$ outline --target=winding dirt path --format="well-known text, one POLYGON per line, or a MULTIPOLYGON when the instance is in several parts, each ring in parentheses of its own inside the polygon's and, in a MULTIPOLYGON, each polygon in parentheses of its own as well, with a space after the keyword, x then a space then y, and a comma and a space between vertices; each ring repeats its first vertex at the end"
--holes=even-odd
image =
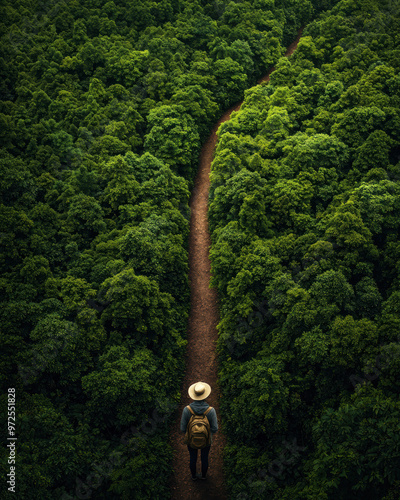
MULTIPOLYGON (((210 241, 207 216, 209 188, 210 184, 209 175, 217 140, 216 132, 221 124, 229 119, 232 112, 239 110, 242 103, 240 102, 224 113, 213 129, 201 152, 198 171, 190 202, 191 213, 189 245, 189 274, 191 294, 191 308, 188 327, 188 343, 186 355, 186 374, 183 382, 181 402, 175 416, 175 421, 169 438, 174 450, 173 473, 171 484, 171 500, 228 500, 224 481, 222 452, 225 444, 225 438, 221 424, 219 409, 220 393, 217 380, 218 368, 216 349, 217 335, 216 327, 219 321, 218 297, 215 289, 208 288, 211 276, 209 255, 210 241), (216 410, 219 423, 219 431, 214 435, 209 457, 209 468, 206 481, 192 481, 189 469, 189 454, 179 429, 181 416, 184 407, 192 401, 188 396, 187 389, 191 384, 200 380, 209 383, 213 391, 207 400, 216 410)), ((289 56, 293 53, 304 29, 300 29, 297 38, 288 48, 285 55, 289 56)), ((273 68, 258 83, 267 82, 273 68)), ((198 456, 197 471, 200 472, 200 456, 198 456)))

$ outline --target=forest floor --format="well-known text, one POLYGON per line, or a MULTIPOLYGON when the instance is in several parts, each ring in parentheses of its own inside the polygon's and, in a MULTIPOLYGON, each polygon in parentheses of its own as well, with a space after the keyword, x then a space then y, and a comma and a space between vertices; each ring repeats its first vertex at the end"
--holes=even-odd
MULTIPOLYGON (((171 500, 224 500, 228 498, 224 482, 223 465, 223 450, 225 443, 225 438, 221 424, 219 409, 220 391, 218 385, 218 362, 216 350, 217 334, 216 327, 219 321, 219 310, 216 290, 209 287, 211 273, 209 256, 210 240, 207 215, 208 207, 208 197, 210 184, 209 175, 217 141, 216 133, 220 125, 229 119, 232 112, 239 110, 242 103, 240 102, 225 112, 216 124, 201 151, 198 171, 190 202, 191 213, 189 245, 189 275, 191 295, 191 307, 188 326, 188 342, 186 354, 186 369, 183 384, 181 401, 175 416, 175 421, 170 434, 170 441, 174 450, 173 473, 171 484, 171 500), (211 385, 212 392, 207 402, 216 409, 219 420, 219 431, 214 435, 209 457, 209 468, 206 480, 192 481, 189 466, 189 452, 183 442, 183 435, 180 431, 180 419, 184 407, 192 402, 187 391, 189 386, 198 381, 204 381, 211 385)), ((288 48, 285 55, 289 56, 294 52, 302 33, 301 28, 296 39, 288 48)), ((267 82, 273 68, 258 83, 267 82)), ((200 472, 201 460, 199 455, 196 470, 200 472)))

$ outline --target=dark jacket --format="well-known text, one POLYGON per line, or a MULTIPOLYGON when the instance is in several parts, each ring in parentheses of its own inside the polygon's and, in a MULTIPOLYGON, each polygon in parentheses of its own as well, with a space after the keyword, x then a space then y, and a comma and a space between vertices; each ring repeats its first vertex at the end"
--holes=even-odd
MULTIPOLYGON (((211 443, 212 441, 212 437, 214 433, 218 431, 218 425, 216 412, 214 408, 206 415, 210 423, 211 437, 211 443)), ((210 405, 204 400, 199 401, 194 401, 189 405, 196 414, 200 414, 204 413, 210 405)), ((182 413, 180 428, 181 432, 186 432, 186 429, 191 416, 192 415, 189 409, 185 407, 182 413)))

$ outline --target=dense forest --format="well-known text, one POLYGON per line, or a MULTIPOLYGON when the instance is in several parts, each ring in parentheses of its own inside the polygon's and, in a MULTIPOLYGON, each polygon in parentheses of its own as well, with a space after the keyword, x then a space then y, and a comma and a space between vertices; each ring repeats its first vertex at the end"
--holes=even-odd
MULTIPOLYGON (((107 1, 101 0, 40 2, 6 0, 1 21, 1 206, 1 274, 0 285, 2 412, 6 407, 7 387, 16 387, 18 455, 16 498, 168 498, 171 451, 167 441, 169 421, 180 395, 189 301, 187 245, 189 212, 188 202, 202 141, 223 109, 242 98, 244 90, 278 60, 300 26, 309 21, 314 13, 309 0, 286 2, 263 0, 257 2, 107 1)), ((3 447, 2 478, 9 471, 3 447)))
MULTIPOLYGON (((213 167, 209 217, 212 234, 213 285, 219 290, 221 313, 219 352, 221 360, 222 421, 229 439, 225 457, 226 475, 232 498, 395 499, 399 493, 399 375, 400 366, 399 199, 399 13, 392 1, 229 0, 50 1, 4 0, 0 25, 0 222, 0 313, 1 415, 6 411, 7 389, 15 387, 17 415, 17 499, 68 499, 83 498, 168 499, 172 459, 167 433, 179 396, 183 371, 189 301, 188 266, 189 201, 201 145, 221 112, 245 96, 243 109, 222 127, 213 167), (281 57, 301 26, 306 26, 301 43, 290 61, 281 57), (270 83, 249 88, 275 64, 270 83)), ((1 475, 6 478, 8 450, 2 447, 1 475)))
POLYGON ((400 274, 400 137, 400 7, 387 2, 344 0, 308 24, 292 58, 280 58, 269 82, 247 90, 242 108, 220 127, 218 146, 212 169, 209 217, 212 233, 212 258, 213 280, 221 301, 221 321, 219 327, 219 349, 222 359, 221 377, 223 417, 230 443, 225 450, 225 462, 232 499, 400 499, 400 274))

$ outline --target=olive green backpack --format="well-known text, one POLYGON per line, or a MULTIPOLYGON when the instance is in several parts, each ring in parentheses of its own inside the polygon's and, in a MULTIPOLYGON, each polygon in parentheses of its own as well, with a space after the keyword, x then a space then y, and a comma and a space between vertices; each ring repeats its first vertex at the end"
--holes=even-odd
POLYGON ((211 405, 203 414, 197 415, 189 405, 187 407, 192 414, 188 423, 186 432, 185 437, 185 444, 188 444, 191 448, 198 449, 202 449, 211 444, 211 432, 210 425, 207 415, 212 408, 211 405))

